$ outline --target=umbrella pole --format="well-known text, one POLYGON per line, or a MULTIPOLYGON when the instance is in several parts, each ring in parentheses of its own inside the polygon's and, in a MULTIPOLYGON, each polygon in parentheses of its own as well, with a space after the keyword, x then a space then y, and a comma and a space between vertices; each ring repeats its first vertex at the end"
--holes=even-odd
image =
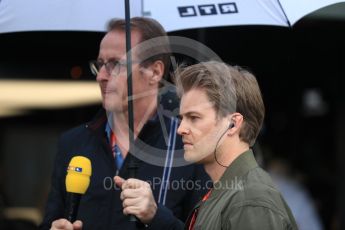
MULTIPOLYGON (((127 79, 128 101, 128 115, 129 137, 129 148, 130 154, 134 155, 133 151, 134 151, 133 145, 134 143, 134 122, 133 107, 132 84, 132 67, 131 44, 131 37, 130 14, 130 7, 129 0, 125 0, 125 20, 126 24, 125 28, 126 32, 126 51, 127 57, 126 55, 127 67, 127 79)), ((133 156, 129 156, 129 165, 128 163, 129 178, 136 178, 136 172, 138 167, 133 156)), ((130 215, 130 221, 134 222, 136 221, 136 217, 134 215, 130 215)))

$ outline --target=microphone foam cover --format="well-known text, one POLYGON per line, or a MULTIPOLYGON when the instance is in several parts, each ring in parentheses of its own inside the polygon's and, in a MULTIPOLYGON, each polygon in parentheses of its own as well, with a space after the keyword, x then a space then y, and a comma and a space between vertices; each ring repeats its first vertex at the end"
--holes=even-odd
POLYGON ((66 181, 65 179, 66 188, 67 192, 82 194, 86 194, 85 193, 90 183, 90 178, 92 171, 91 165, 91 161, 87 158, 82 156, 76 156, 71 159, 67 171, 66 181))

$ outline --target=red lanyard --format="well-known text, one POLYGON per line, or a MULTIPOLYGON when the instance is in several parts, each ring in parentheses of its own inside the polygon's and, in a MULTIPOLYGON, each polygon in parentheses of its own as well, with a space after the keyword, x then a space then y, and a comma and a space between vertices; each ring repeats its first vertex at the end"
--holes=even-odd
POLYGON ((114 133, 112 131, 111 133, 110 140, 111 144, 111 148, 114 156, 115 158, 115 153, 114 148, 116 144, 116 137, 114 133))
MULTIPOLYGON (((193 210, 193 214, 189 225, 188 230, 193 230, 194 228, 194 227, 197 217, 199 209, 200 208, 202 204, 201 205, 193 210)), ((210 195, 212 190, 211 190, 203 197, 202 202, 202 203, 206 201, 206 199, 207 201, 210 195)))

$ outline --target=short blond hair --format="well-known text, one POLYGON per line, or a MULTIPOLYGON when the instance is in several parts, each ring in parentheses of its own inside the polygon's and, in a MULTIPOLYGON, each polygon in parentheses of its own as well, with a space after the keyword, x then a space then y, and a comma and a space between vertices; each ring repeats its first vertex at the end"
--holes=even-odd
POLYGON ((209 100, 213 105, 218 117, 223 117, 235 112, 242 114, 244 118, 244 122, 239 135, 241 140, 252 146, 255 142, 263 123, 265 111, 265 109, 260 89, 255 76, 248 71, 238 66, 231 66, 225 63, 214 61, 207 62, 203 62, 184 68, 178 68, 175 74, 175 80, 179 96, 182 97, 184 93, 196 88, 205 90, 209 100))

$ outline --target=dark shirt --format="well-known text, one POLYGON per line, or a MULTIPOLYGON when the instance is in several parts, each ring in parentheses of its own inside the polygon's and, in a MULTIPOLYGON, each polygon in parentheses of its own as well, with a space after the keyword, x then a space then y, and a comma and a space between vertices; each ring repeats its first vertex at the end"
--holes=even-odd
MULTIPOLYGON (((135 141, 135 156, 128 154, 123 165, 119 171, 119 175, 125 179, 129 177, 128 164, 131 156, 138 166, 136 178, 149 182, 158 206, 157 212, 152 222, 149 226, 152 229, 174 229, 183 228, 183 223, 194 206, 206 192, 205 185, 209 179, 202 166, 191 165, 184 161, 183 154, 183 144, 180 137, 176 133, 177 124, 175 118, 166 115, 159 105, 157 116, 146 123, 135 141)), ((129 217, 124 215, 120 196, 121 190, 114 185, 113 178, 117 171, 113 154, 105 132, 107 119, 103 110, 93 121, 73 129, 63 134, 59 142, 52 179, 52 184, 41 229, 49 229, 53 221, 64 217, 66 202, 66 193, 65 184, 66 170, 70 160, 74 156, 84 156, 90 159, 92 164, 92 172, 90 186, 81 199, 77 218, 83 222, 83 229, 136 229, 143 226, 129 221, 129 217)))

